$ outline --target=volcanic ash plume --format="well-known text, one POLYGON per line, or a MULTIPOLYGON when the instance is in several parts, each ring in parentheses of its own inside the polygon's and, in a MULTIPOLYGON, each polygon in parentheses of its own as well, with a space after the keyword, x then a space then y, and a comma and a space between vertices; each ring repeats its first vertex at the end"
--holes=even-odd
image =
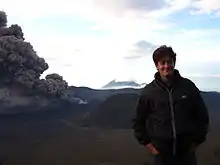
POLYGON ((50 67, 48 65, 43 58, 39 57, 33 48, 31 44, 25 41, 23 32, 20 26, 16 25, 12 25, 9 27, 7 27, 7 17, 5 12, 0 12, 0 79, 6 78, 8 83, 18 83, 23 85, 29 88, 38 90, 46 94, 50 94, 58 96, 62 98, 66 98, 61 96, 66 93, 64 92, 68 87, 68 83, 59 75, 55 73, 47 75, 44 79, 39 79, 42 73, 50 67))

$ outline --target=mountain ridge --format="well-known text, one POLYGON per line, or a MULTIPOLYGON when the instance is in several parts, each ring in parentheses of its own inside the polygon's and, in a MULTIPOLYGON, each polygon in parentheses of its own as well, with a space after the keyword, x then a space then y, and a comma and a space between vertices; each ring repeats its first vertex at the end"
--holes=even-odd
POLYGON ((144 86, 145 85, 147 84, 145 83, 138 84, 137 82, 133 81, 118 81, 115 79, 111 81, 102 87, 100 88, 103 89, 113 89, 128 88, 140 88, 144 86))

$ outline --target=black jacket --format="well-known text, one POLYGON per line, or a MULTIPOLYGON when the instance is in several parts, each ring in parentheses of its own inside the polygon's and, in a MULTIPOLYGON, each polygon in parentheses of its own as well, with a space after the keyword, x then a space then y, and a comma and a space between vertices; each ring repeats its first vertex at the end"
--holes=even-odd
POLYGON ((173 153, 184 152, 188 150, 191 143, 194 142, 198 144, 198 145, 205 141, 208 130, 209 124, 209 118, 207 109, 198 89, 193 82, 188 79, 181 77, 178 70, 174 70, 174 79, 171 87, 169 88, 163 83, 160 77, 158 71, 155 75, 155 78, 150 84, 146 85, 141 94, 139 98, 136 110, 136 114, 133 125, 134 133, 136 137, 140 144, 145 145, 149 143, 153 143, 159 151, 168 153, 171 152, 173 153))

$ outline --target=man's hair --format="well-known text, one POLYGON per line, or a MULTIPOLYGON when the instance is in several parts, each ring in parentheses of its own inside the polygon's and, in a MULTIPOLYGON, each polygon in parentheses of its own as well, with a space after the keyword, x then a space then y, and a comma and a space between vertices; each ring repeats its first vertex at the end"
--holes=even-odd
POLYGON ((175 65, 176 59, 176 54, 173 50, 172 47, 167 47, 166 45, 162 45, 153 52, 153 60, 155 64, 156 65, 160 59, 166 56, 168 56, 172 59, 173 59, 175 65))

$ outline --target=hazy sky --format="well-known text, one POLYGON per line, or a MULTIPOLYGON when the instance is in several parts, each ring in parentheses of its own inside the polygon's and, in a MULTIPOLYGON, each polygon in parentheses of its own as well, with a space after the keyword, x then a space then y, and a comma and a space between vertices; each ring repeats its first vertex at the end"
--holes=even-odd
POLYGON ((152 60, 152 53, 155 48, 160 45, 171 45, 177 54, 177 68, 183 76, 192 78, 198 84, 199 88, 208 90, 217 89, 220 82, 220 45, 220 0, 114 0, 32 0, 6 1, 1 0, 1 9, 8 14, 8 25, 13 24, 18 24, 22 27, 26 40, 32 44, 40 57, 44 58, 50 67, 43 75, 53 72, 60 74, 68 81, 69 85, 82 86, 87 86, 93 88, 98 88, 106 84, 113 79, 124 80, 134 80, 147 83, 151 81, 156 70, 152 60))

